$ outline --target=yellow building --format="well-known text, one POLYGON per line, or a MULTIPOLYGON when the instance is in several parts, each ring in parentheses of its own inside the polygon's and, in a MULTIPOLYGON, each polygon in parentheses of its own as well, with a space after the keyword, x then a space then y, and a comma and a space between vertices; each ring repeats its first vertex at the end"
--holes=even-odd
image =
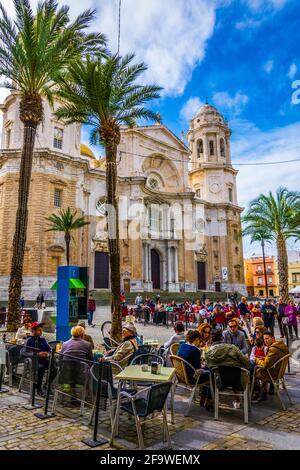
POLYGON ((289 290, 293 289, 296 287, 300 286, 300 261, 295 261, 291 263, 289 263, 288 270, 288 274, 289 274, 288 278, 289 286, 289 290))

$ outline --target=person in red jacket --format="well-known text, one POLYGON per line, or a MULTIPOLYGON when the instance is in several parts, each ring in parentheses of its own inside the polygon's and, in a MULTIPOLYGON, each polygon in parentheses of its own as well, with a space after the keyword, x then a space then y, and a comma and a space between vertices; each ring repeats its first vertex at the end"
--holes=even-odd
POLYGON ((94 327, 97 325, 93 324, 93 316, 96 309, 96 302, 92 294, 89 295, 88 304, 88 325, 92 327, 94 327))

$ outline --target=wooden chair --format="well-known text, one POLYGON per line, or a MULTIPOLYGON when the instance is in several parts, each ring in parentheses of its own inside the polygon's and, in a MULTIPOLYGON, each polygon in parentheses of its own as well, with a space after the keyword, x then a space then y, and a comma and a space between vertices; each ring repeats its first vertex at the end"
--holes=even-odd
POLYGON ((170 351, 171 355, 176 356, 177 354, 178 349, 180 345, 179 343, 174 343, 170 346, 169 350, 170 348, 170 351))
POLYGON ((287 389, 284 377, 288 365, 290 354, 287 354, 277 361, 274 365, 267 369, 260 366, 255 367, 252 381, 251 392, 251 397, 253 393, 257 370, 262 369, 267 372, 268 376, 268 380, 265 380, 274 386, 274 390, 283 410, 286 410, 286 407, 280 395, 280 384, 284 390, 292 406, 293 403, 287 389), (272 372, 279 366, 276 377, 272 377, 272 372))
POLYGON ((202 375, 198 375, 196 379, 194 384, 190 383, 188 377, 187 372, 187 368, 191 368, 195 374, 196 370, 193 366, 183 359, 175 355, 171 355, 170 358, 172 365, 175 369, 176 377, 176 381, 172 390, 172 408, 173 406, 174 398, 176 391, 177 387, 190 391, 190 396, 187 408, 184 416, 188 416, 189 412, 194 400, 197 389, 205 386, 209 386, 209 379, 207 382, 199 384, 199 380, 202 375))

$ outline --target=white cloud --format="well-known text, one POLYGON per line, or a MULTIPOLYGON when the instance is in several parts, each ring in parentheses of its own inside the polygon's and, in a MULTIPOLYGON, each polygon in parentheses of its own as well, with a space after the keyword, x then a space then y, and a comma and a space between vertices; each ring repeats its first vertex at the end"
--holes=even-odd
POLYGON ((187 122, 191 120, 196 114, 197 112, 204 103, 201 101, 199 97, 191 97, 184 105, 181 110, 180 113, 180 119, 183 121, 187 122))
MULTIPOLYGON (((215 11, 218 2, 206 0, 153 0, 149 1, 127 0, 123 5, 122 13, 121 52, 135 51, 138 59, 146 62, 148 69, 145 76, 145 80, 157 83, 164 88, 164 94, 176 96, 182 94, 191 76, 193 70, 204 58, 207 40, 213 35, 215 20, 215 11)), ((99 10, 97 24, 100 30, 107 34, 111 42, 112 49, 117 50, 117 35, 118 17, 117 10, 118 2, 116 1, 102 2, 98 5, 99 10)))
POLYGON ((243 18, 235 24, 235 27, 240 30, 251 29, 260 27, 265 21, 270 19, 274 15, 281 9, 285 6, 288 0, 242 0, 243 4, 248 8, 243 18))
POLYGON ((298 70, 297 65, 294 63, 292 63, 289 70, 288 75, 288 76, 292 81, 295 78, 298 70))
POLYGON ((271 9, 278 10, 284 7, 288 0, 244 0, 244 1, 250 9, 256 12, 260 11, 264 9, 271 9))
POLYGON ((266 61, 263 67, 266 73, 269 74, 271 73, 274 67, 274 62, 273 60, 269 60, 267 61, 266 61))
MULTIPOLYGON (((270 191, 276 191, 280 186, 284 186, 291 190, 297 190, 299 187, 299 161, 274 165, 252 166, 241 166, 235 165, 235 162, 242 163, 268 163, 292 160, 300 158, 300 121, 282 128, 277 128, 264 132, 260 130, 252 123, 245 120, 237 119, 230 122, 230 125, 233 131, 232 146, 233 166, 240 171, 237 177, 237 185, 239 204, 247 209, 250 202, 262 193, 266 194, 270 191)), ((248 237, 244 241, 244 252, 248 255, 253 251, 260 250, 257 245, 250 245, 250 241, 248 237)))
MULTIPOLYGON (((269 131, 263 132, 256 127, 253 123, 238 119, 229 123, 233 131, 232 147, 233 167, 235 162, 244 163, 253 163, 257 162, 264 163, 278 162, 300 158, 300 121, 282 128, 276 128, 269 131)), ((239 170, 238 181, 238 187, 239 201, 242 206, 247 206, 249 202, 261 193, 265 193, 270 190, 274 191, 280 186, 286 186, 294 190, 299 187, 299 161, 294 162, 274 165, 258 166, 239 166, 235 167, 239 170)))
POLYGON ((214 93, 213 97, 213 101, 215 104, 221 111, 226 112, 232 117, 239 115, 247 104, 249 100, 248 96, 239 91, 233 96, 230 96, 228 92, 218 92, 214 93))
MULTIPOLYGON (((154 82, 163 87, 165 95, 179 95, 183 93, 186 85, 190 79, 194 68, 204 59, 207 42, 213 33, 215 24, 215 12, 217 7, 225 5, 221 0, 163 0, 142 0, 125 0, 122 5, 122 12, 121 53, 136 52, 137 60, 146 62, 148 69, 144 77, 144 81, 154 82)), ((59 4, 70 4, 73 17, 84 9, 97 7, 97 15, 93 25, 94 30, 104 32, 110 41, 110 46, 113 51, 117 51, 118 25, 118 0, 102 1, 85 0, 83 4, 78 0, 59 0, 59 4)), ((5 5, 9 13, 13 11, 12 0, 6 0, 5 5)), ((35 7, 39 0, 34 0, 30 3, 35 7)))

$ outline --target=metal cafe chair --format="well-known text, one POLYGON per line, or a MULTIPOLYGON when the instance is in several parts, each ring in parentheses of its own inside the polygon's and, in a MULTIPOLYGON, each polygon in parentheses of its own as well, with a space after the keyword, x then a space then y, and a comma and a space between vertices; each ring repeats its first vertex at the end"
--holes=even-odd
POLYGON ((171 442, 167 420, 167 409, 166 407, 168 395, 172 386, 172 382, 168 382, 166 383, 156 384, 146 389, 144 389, 132 396, 127 391, 121 391, 120 393, 112 431, 110 442, 113 446, 114 438, 118 434, 119 426, 119 417, 121 411, 126 413, 134 417, 137 431, 139 449, 144 449, 144 442, 142 430, 142 425, 156 418, 155 413, 162 413, 163 419, 163 440, 168 443, 168 448, 171 448, 171 442))
MULTIPOLYGON (((82 416, 84 412, 84 407, 88 391, 91 389, 91 376, 90 369, 91 365, 74 357, 73 359, 69 358, 64 358, 61 356, 57 362, 57 374, 53 384, 54 390, 53 405, 52 412, 55 413, 59 394, 72 397, 80 401, 80 415, 82 416), (76 389, 81 392, 78 398, 71 394, 76 389)), ((74 356, 77 351, 73 351, 74 356)))
POLYGON ((244 406, 244 420, 245 424, 248 424, 248 414, 251 406, 250 391, 250 371, 244 368, 223 366, 211 368, 210 381, 210 386, 212 395, 214 399, 214 419, 218 421, 219 415, 220 396, 238 396, 243 398, 244 406))
POLYGON ((132 360, 130 365, 134 365, 151 364, 151 362, 157 362, 164 366, 164 359, 160 356, 156 354, 152 353, 142 354, 134 357, 132 360))
MULTIPOLYGON (((281 397, 280 392, 280 385, 285 391, 290 402, 293 406, 293 403, 287 389, 284 376, 285 376, 285 372, 288 366, 289 358, 292 357, 288 354, 277 361, 274 365, 269 368, 263 368, 263 369, 268 375, 268 382, 274 386, 274 390, 277 397, 281 405, 283 410, 286 410, 286 407, 281 397)), ((251 388, 251 396, 252 396, 254 388, 256 377, 257 371, 262 369, 262 366, 256 366, 254 371, 251 388)))

